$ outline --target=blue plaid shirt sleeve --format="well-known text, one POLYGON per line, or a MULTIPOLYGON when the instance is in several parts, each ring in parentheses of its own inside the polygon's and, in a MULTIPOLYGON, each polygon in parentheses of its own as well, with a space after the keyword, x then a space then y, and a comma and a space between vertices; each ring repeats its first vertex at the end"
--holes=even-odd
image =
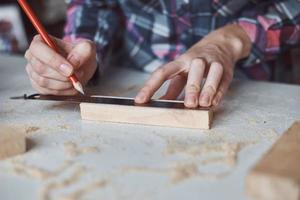
POLYGON ((250 56, 243 62, 243 66, 247 67, 255 65, 255 64, 274 59, 277 55, 286 49, 291 46, 300 45, 300 2, 295 0, 279 1, 278 0, 270 3, 258 3, 255 5, 251 6, 251 9, 247 9, 240 15, 236 21, 240 25, 241 25, 248 35, 253 43, 253 47, 250 56))
POLYGON ((110 45, 117 32, 118 26, 120 23, 118 14, 116 10, 117 6, 117 1, 111 0, 68 0, 67 20, 64 31, 65 35, 64 39, 70 41, 74 41, 82 39, 88 39, 95 42, 97 47, 97 52, 98 60, 102 60, 105 56, 110 45))

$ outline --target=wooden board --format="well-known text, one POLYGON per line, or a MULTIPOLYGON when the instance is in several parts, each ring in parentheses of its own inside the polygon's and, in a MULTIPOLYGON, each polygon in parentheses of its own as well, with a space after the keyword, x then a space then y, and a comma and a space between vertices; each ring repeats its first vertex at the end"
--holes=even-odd
POLYGON ((11 157, 25 152, 26 150, 26 141, 25 134, 20 131, 19 129, 1 125, 0 128, 0 159, 3 159, 11 157))
POLYGON ((212 119, 213 114, 211 109, 203 110, 182 109, 170 108, 146 107, 135 106, 117 105, 102 104, 86 103, 81 103, 80 106, 82 119, 87 120, 104 121, 109 122, 126 123, 150 125, 186 128, 209 129, 211 125, 212 119))
POLYGON ((254 199, 279 200, 300 200, 300 122, 295 122, 284 134, 263 157, 254 167, 250 172, 246 179, 246 185, 247 193, 254 199))

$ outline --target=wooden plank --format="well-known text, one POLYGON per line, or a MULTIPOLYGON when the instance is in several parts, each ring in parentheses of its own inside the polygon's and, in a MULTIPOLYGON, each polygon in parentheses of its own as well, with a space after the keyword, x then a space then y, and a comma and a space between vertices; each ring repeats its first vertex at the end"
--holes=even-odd
POLYGON ((108 122, 127 123, 147 125, 151 125, 173 127, 188 128, 205 129, 209 129, 211 125, 213 113, 211 109, 200 110, 184 109, 169 108, 147 107, 134 106, 120 105, 98 104, 90 103, 81 103, 80 106, 82 119, 87 120, 104 121, 108 122))
POLYGON ((248 194, 254 199, 279 200, 300 200, 300 122, 295 122, 283 135, 253 168, 248 175, 246 179, 246 189, 248 194))
POLYGON ((20 133, 22 132, 18 129, 2 125, 0 127, 0 159, 3 159, 11 157, 25 152, 26 150, 26 142, 25 133, 20 133))

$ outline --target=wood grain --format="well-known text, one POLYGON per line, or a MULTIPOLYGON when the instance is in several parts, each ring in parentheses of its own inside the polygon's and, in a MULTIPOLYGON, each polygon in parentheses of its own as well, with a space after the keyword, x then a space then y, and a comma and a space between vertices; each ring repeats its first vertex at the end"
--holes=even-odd
POLYGON ((0 159, 3 159, 11 157, 25 152, 26 150, 26 141, 25 134, 21 132, 21 130, 14 128, 8 126, 0 125, 0 159))
POLYGON ((254 199, 281 200, 300 200, 300 122, 295 122, 292 127, 290 127, 254 167, 250 172, 246 179, 246 185, 247 193, 254 199))
POLYGON ((147 125, 151 125, 173 127, 187 128, 204 129, 209 129, 211 125, 213 113, 211 109, 203 110, 182 109, 170 108, 165 108, 143 107, 137 106, 115 105, 102 104, 86 103, 81 103, 80 106, 82 119, 87 120, 104 121, 109 122, 126 123, 147 125))

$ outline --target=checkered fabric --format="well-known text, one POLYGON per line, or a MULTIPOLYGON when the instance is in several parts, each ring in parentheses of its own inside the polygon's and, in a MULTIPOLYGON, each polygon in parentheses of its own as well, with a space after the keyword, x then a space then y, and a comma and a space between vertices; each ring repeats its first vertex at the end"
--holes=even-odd
POLYGON ((227 24, 237 23, 245 29, 254 44, 250 56, 239 64, 250 77, 255 79, 268 79, 269 68, 264 65, 257 65, 275 57, 289 47, 299 45, 300 41, 300 0, 294 0, 179 0, 68 0, 67 23, 65 29, 65 39, 74 41, 81 38, 89 39, 97 43, 98 56, 101 61, 107 58, 116 58, 117 54, 122 64, 133 66, 146 71, 152 71, 162 64, 171 61, 181 54, 212 31, 227 24))

